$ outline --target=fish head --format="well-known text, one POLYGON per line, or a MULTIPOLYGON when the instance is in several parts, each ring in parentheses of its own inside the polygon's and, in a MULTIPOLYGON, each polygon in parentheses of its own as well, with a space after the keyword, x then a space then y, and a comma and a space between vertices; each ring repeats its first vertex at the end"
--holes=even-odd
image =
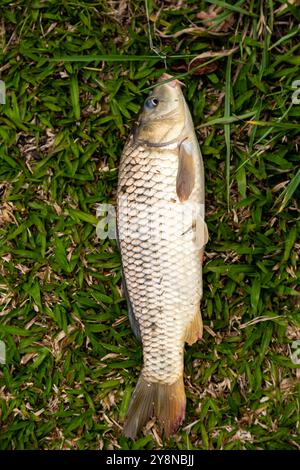
POLYGON ((140 114, 135 132, 135 138, 146 143, 157 145, 162 145, 180 138, 185 126, 186 120, 186 106, 184 97, 181 88, 181 83, 177 79, 166 81, 173 77, 167 74, 163 74, 160 78, 157 85, 151 92, 145 101, 143 108, 140 114))

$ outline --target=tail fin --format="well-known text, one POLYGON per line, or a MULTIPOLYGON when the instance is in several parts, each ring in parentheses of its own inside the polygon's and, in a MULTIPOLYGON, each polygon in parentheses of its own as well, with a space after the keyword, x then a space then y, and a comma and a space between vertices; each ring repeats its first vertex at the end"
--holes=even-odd
POLYGON ((146 423, 148 419, 155 415, 158 419, 167 437, 171 434, 175 432, 184 419, 185 415, 185 409, 186 399, 182 374, 177 381, 170 385, 168 384, 147 382, 141 374, 131 400, 127 413, 123 432, 125 436, 134 439, 146 423))

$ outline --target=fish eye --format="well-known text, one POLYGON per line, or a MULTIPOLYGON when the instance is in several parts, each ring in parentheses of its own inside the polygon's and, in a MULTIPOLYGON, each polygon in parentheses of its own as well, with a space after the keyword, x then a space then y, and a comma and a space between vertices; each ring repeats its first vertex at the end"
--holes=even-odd
POLYGON ((149 109, 153 109, 158 106, 159 102, 159 100, 158 99, 154 97, 149 97, 151 98, 147 98, 145 102, 145 107, 149 109))

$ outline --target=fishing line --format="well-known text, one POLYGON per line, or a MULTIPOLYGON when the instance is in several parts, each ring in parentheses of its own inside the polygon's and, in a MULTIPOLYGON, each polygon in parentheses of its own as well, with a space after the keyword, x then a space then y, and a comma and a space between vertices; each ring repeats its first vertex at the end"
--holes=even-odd
POLYGON ((151 29, 150 19, 149 12, 148 4, 148 0, 145 0, 145 6, 147 21, 148 38, 149 42, 149 47, 151 51, 152 51, 161 58, 164 62, 165 69, 167 70, 167 63, 166 61, 167 57, 166 55, 162 53, 162 51, 154 46, 151 29))

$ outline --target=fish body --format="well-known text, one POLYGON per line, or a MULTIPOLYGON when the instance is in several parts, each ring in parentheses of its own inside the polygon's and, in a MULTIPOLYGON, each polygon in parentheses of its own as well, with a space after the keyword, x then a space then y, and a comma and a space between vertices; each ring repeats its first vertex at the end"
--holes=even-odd
MULTIPOLYGON (((117 197, 118 233, 122 262, 124 284, 128 299, 130 320, 136 336, 140 338, 143 346, 143 367, 128 409, 124 430, 125 435, 134 439, 151 415, 156 414, 167 436, 174 432, 184 419, 185 411, 185 396, 183 380, 183 368, 184 342, 191 344, 202 336, 202 325, 200 309, 200 302, 202 295, 202 254, 208 236, 204 216, 204 175, 202 158, 190 114, 178 81, 174 80, 167 83, 159 83, 146 101, 135 130, 127 142, 120 161, 117 197)), ((163 80, 170 77, 165 75, 163 80)))

